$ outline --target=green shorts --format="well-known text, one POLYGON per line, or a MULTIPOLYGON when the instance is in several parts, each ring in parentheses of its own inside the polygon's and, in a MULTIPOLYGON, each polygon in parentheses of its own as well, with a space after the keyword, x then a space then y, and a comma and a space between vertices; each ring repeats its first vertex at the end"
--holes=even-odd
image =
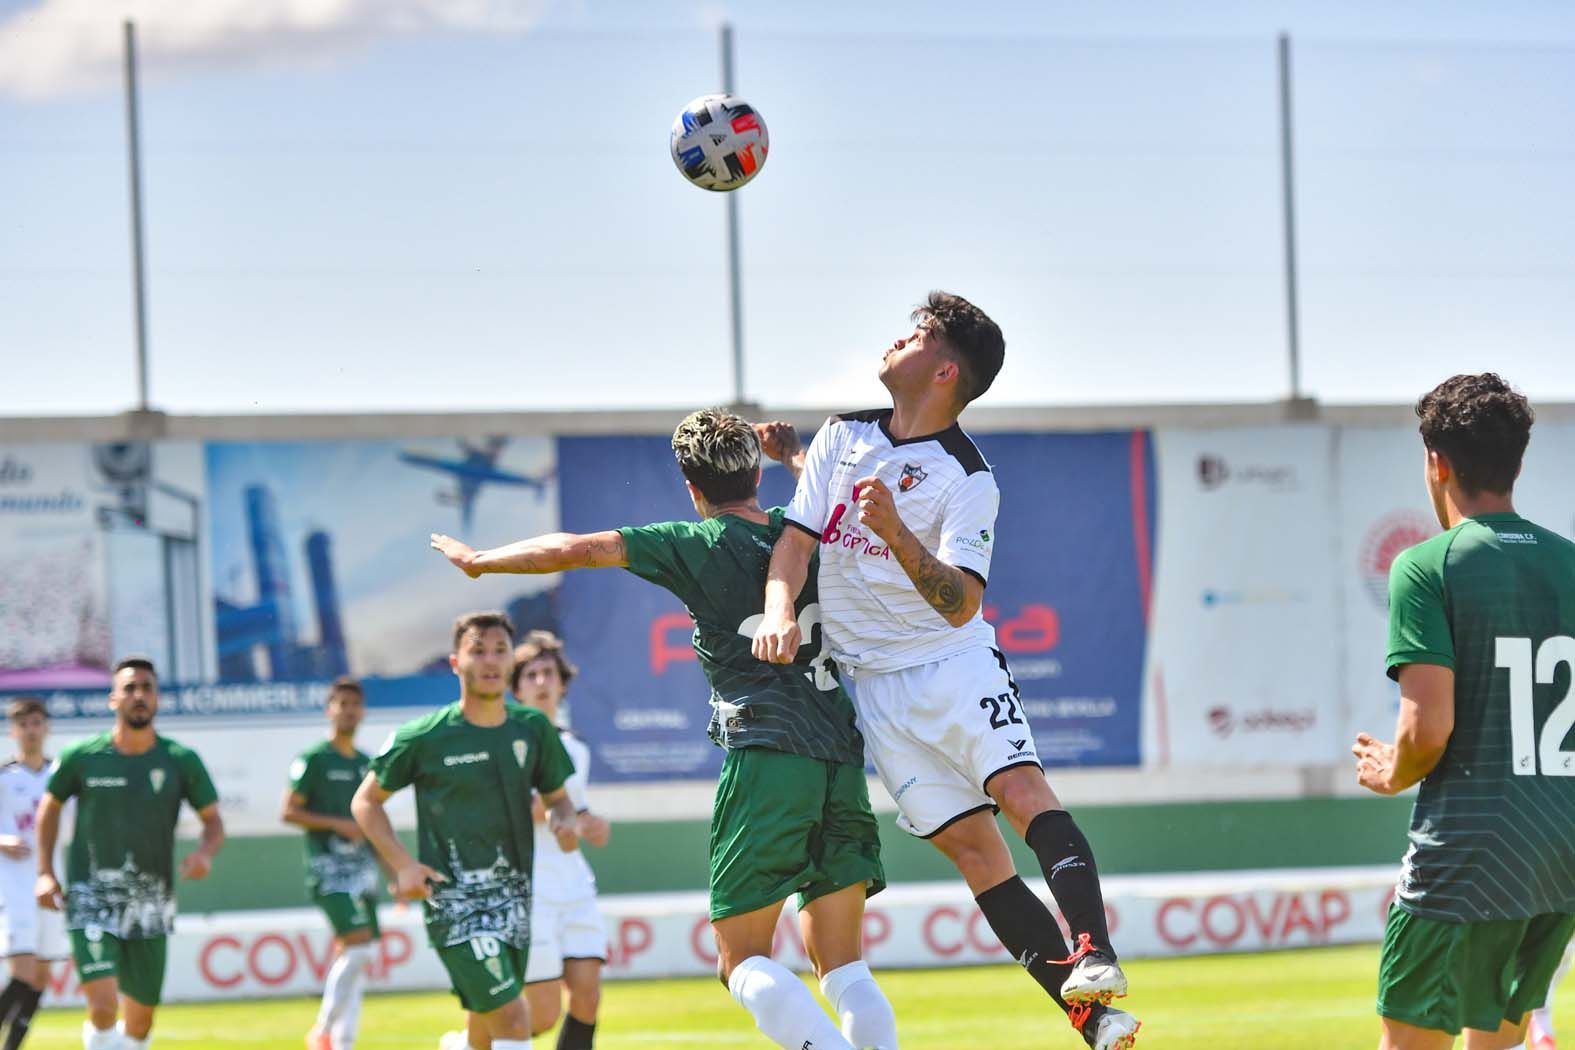
POLYGON ((854 884, 866 884, 868 896, 885 888, 877 824, 871 808, 862 768, 760 748, 728 750, 716 792, 710 835, 710 918, 714 920, 759 910, 798 893, 800 906, 854 884))
POLYGON ((74 929, 69 931, 73 958, 81 984, 111 976, 116 979, 120 993, 145 1006, 157 1006, 160 1002, 167 961, 167 938, 163 936, 125 940, 96 929, 84 930, 74 929))
POLYGON ((336 936, 341 937, 358 931, 369 930, 374 940, 380 937, 375 901, 373 897, 347 893, 313 894, 313 900, 328 920, 336 936))
POLYGON ((1390 906, 1381 956, 1377 1007, 1381 1016, 1425 1029, 1458 1035, 1463 1028, 1495 1032, 1505 1020, 1518 1023, 1528 1011, 1544 1006, 1549 984, 1575 929, 1575 915, 1552 913, 1525 919, 1456 923, 1416 916, 1397 905, 1390 906))
POLYGON ((481 936, 455 945, 435 948, 449 977, 452 990, 466 1010, 475 1013, 487 1013, 506 1005, 522 994, 528 956, 528 948, 515 948, 495 937, 481 936))

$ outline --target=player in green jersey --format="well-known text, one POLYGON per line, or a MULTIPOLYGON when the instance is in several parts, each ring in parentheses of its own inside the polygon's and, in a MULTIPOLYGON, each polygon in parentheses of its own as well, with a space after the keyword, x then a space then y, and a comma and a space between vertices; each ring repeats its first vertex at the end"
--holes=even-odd
POLYGON ((709 736, 726 751, 712 818, 710 870, 711 919, 718 947, 719 976, 771 1040, 793 1050, 812 1044, 817 1050, 896 1049, 898 1039, 892 1009, 862 959, 861 931, 865 897, 884 887, 877 832, 863 770, 863 743, 836 670, 820 648, 816 591, 807 586, 795 610, 807 641, 792 664, 772 665, 753 660, 750 641, 763 610, 762 597, 770 553, 784 526, 781 509, 763 510, 756 500, 763 452, 799 473, 803 456, 795 430, 783 422, 755 425, 721 410, 702 410, 681 421, 671 443, 700 521, 667 522, 583 535, 549 534, 480 553, 447 536, 433 535, 432 544, 466 573, 551 573, 573 568, 623 568, 676 594, 695 620, 694 648, 713 691, 709 736), (769 958, 783 901, 797 893, 804 939, 824 993, 844 1025, 839 1033, 795 975, 769 958))
POLYGON ((1361 733, 1353 747, 1360 784, 1388 796, 1420 782, 1399 886, 1388 918, 1380 966, 1378 1011, 1382 1018, 1381 1050, 1446 1050, 1463 1029, 1467 1050, 1502 1050, 1523 1041, 1527 1012, 1543 1004, 1551 977, 1575 928, 1575 751, 1569 750, 1571 676, 1575 669, 1575 544, 1515 513, 1511 498, 1534 416, 1524 397, 1490 374, 1454 376, 1418 400, 1427 485, 1443 533, 1403 552, 1391 565, 1387 670, 1399 682, 1400 710, 1393 745, 1361 733))
POLYGON ((112 729, 64 748, 56 763, 38 811, 36 896, 42 908, 65 909, 72 950, 89 1014, 82 1033, 85 1050, 146 1050, 165 975, 167 934, 174 928, 175 900, 173 885, 175 831, 183 799, 196 811, 202 826, 200 845, 179 862, 180 875, 191 880, 205 878, 225 838, 216 789, 196 752, 154 732, 159 696, 156 669, 146 658, 126 658, 114 666, 109 704, 116 720, 112 729), (76 797, 75 831, 67 854, 66 884, 63 890, 53 866, 62 805, 76 797), (123 1009, 125 1018, 117 1032, 117 1014, 123 1009))
POLYGON ((337 956, 327 974, 319 1014, 306 1039, 308 1050, 352 1050, 366 977, 373 959, 373 941, 379 937, 376 904, 379 873, 376 856, 351 815, 350 802, 369 769, 370 758, 355 747, 355 734, 365 715, 364 692, 358 680, 345 676, 331 683, 326 708, 332 734, 303 752, 291 766, 280 819, 306 830, 307 889, 335 932, 337 956))
POLYGON ((513 661, 514 627, 503 613, 489 612, 462 616, 455 625, 450 665, 460 681, 460 700, 404 724, 389 738, 352 801, 352 812, 363 833, 394 873, 400 898, 424 900, 427 933, 467 1014, 468 1041, 472 1050, 531 1050, 530 1018, 523 991, 528 953, 534 838, 530 793, 537 790, 548 810, 548 822, 563 848, 574 848, 576 813, 563 784, 574 769, 553 725, 539 712, 507 701, 513 661), (408 852, 394 832, 384 802, 407 785, 415 788, 419 860, 408 852))

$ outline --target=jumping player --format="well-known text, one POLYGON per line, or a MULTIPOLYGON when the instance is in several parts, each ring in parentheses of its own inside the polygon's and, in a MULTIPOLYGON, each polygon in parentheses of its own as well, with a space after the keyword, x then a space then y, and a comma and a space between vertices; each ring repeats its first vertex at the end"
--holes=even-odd
POLYGON ((753 654, 770 664, 794 661, 805 636, 794 605, 815 576, 810 567, 818 548, 821 613, 831 654, 854 681, 859 721, 877 771, 900 808, 900 827, 933 843, 958 867, 997 938, 1062 1007, 1089 1045, 1105 1050, 1133 1046, 1139 1023, 1107 1003, 1128 988, 1108 935, 1102 894, 1091 847, 1046 782, 1008 665, 980 611, 989 571, 999 495, 991 469, 957 421, 964 408, 990 387, 1004 359, 1004 341, 997 325, 973 304, 955 295, 935 291, 913 314, 914 330, 887 349, 878 375, 893 399, 893 408, 830 418, 814 438, 770 566, 763 619, 753 633, 753 654), (999 809, 1031 848, 1080 947, 1070 955, 1053 916, 1020 878, 993 816, 999 809))
POLYGON ((434 535, 432 545, 472 577, 489 572, 547 573, 576 568, 623 568, 678 595, 695 620, 694 649, 713 690, 709 736, 726 751, 711 822, 710 913, 718 948, 718 975, 768 1038, 787 1050, 897 1050, 896 1024, 891 1008, 862 958, 861 930, 865 898, 884 887, 877 832, 863 773, 863 749, 850 701, 815 636, 818 608, 813 587, 801 594, 794 613, 805 625, 806 643, 789 666, 768 666, 753 660, 748 642, 762 611, 761 597, 771 546, 784 529, 781 509, 761 510, 757 498, 763 450, 798 473, 803 459, 796 433, 786 424, 751 425, 732 413, 703 409, 680 422, 671 443, 700 521, 667 522, 584 535, 550 534, 480 553, 449 537, 434 535), (804 939, 823 992, 843 1024, 840 1033, 796 976, 769 957, 783 902, 797 893, 804 939))
POLYGON ((1524 1040, 1528 1012, 1542 1005, 1575 926, 1575 754, 1566 747, 1569 718, 1560 718, 1575 670, 1575 544, 1515 513, 1512 495, 1534 418, 1528 401, 1495 374, 1456 375, 1418 399, 1427 491, 1444 532, 1400 554, 1390 567, 1387 671, 1399 684, 1400 708, 1393 745, 1361 733, 1353 747, 1359 784, 1387 796, 1419 783, 1399 885, 1386 924, 1378 984, 1382 1050, 1446 1050, 1463 1029, 1467 1050, 1502 1050, 1524 1040))

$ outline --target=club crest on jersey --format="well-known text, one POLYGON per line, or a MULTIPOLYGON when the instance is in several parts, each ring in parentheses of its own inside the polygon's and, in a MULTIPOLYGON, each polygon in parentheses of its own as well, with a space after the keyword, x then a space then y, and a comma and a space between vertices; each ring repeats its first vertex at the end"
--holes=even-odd
POLYGON ((919 464, 905 464, 898 485, 900 491, 907 492, 916 487, 928 477, 927 473, 919 464))
POLYGON ((166 773, 164 769, 160 768, 155 768, 149 771, 149 780, 155 794, 161 791, 166 778, 166 773))
POLYGON ((493 957, 485 960, 484 965, 487 971, 493 976, 494 980, 501 980, 502 968, 502 963, 499 958, 493 957))
POLYGON ((513 743, 513 752, 518 765, 523 768, 526 759, 527 751, 527 743, 523 740, 515 740, 513 743))

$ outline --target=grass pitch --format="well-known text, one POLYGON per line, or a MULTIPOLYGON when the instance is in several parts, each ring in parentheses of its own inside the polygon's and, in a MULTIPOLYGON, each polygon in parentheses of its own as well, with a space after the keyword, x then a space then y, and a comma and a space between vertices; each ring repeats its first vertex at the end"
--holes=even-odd
MULTIPOLYGON (((1133 961, 1125 965, 1135 992, 1120 1004, 1145 1021, 1138 1046, 1147 1050, 1347 1050, 1376 1047, 1378 1028, 1373 1006, 1378 954, 1376 945, 1243 955, 1133 961)), ((1001 966, 927 971, 887 971, 877 974, 896 1010, 904 1050, 1076 1050, 1083 1045, 1033 983, 1017 967, 1001 966)), ((772 1046, 714 979, 689 979, 672 981, 620 981, 607 984, 597 1040, 598 1050, 656 1050, 663 1047, 768 1048, 772 1046)), ((155 1045, 163 1050, 244 1047, 260 1050, 302 1050, 302 1036, 315 1017, 316 1001, 291 999, 163 1007, 155 1029, 155 1045)), ((362 1014, 359 1050, 434 1048, 441 1033, 462 1019, 455 1000, 447 994, 369 996, 362 1014)), ((75 1050, 80 1047, 81 1012, 56 1010, 39 1015, 26 1045, 29 1050, 75 1050)), ((1575 981, 1555 997, 1556 1022, 1575 1033, 1575 986, 1575 981)), ((539 1050, 555 1046, 555 1033, 536 1038, 539 1050)))

